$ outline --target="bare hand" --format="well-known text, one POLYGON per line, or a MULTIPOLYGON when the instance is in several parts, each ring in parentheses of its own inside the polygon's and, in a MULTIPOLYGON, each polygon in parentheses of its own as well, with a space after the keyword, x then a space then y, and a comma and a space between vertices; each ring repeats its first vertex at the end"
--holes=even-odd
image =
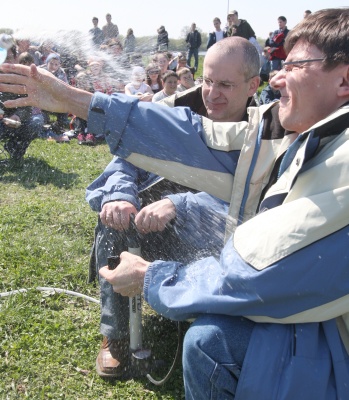
POLYGON ((121 261, 118 267, 114 270, 109 270, 107 266, 104 267, 99 270, 99 274, 113 286, 113 290, 123 296, 132 297, 142 292, 144 283, 144 277, 150 263, 140 257, 124 251, 120 256, 121 261))
POLYGON ((141 101, 150 102, 152 101, 153 94, 151 93, 144 93, 139 96, 139 100, 141 101))
POLYGON ((119 231, 125 230, 129 229, 130 215, 131 214, 137 215, 137 210, 134 205, 126 201, 112 201, 114 202, 109 202, 103 205, 102 210, 99 215, 102 223, 104 225, 119 231))
POLYGON ((143 208, 137 215, 135 219, 135 223, 138 230, 143 233, 162 231, 165 229, 167 223, 174 219, 176 215, 176 210, 174 204, 167 198, 153 203, 143 208))
POLYGON ((63 113, 69 112, 83 119, 87 119, 88 109, 92 96, 92 94, 73 87, 56 78, 53 74, 41 68, 37 68, 33 63, 30 67, 24 65, 16 64, 4 64, 0 66, 0 71, 3 72, 0 76, 0 92, 7 92, 28 96, 5 101, 4 105, 9 108, 17 107, 32 106, 49 111, 63 113))

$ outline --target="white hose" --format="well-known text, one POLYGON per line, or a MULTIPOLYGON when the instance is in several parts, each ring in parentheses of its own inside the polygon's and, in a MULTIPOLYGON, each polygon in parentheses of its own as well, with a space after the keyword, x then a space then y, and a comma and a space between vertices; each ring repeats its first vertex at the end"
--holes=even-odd
MULTIPOLYGON (((100 305, 100 301, 92 297, 76 292, 64 289, 49 287, 36 287, 35 289, 39 291, 50 291, 56 293, 62 293, 73 296, 83 298, 91 302, 93 302, 100 305)), ((0 293, 0 298, 9 296, 21 293, 24 293, 31 289, 17 289, 19 290, 14 290, 6 292, 0 293)))

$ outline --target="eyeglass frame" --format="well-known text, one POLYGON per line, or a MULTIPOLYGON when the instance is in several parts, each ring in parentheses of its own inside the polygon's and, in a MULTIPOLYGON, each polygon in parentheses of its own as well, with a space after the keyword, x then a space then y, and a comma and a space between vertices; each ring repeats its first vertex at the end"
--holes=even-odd
MULTIPOLYGON (((208 78, 203 77, 203 85, 206 85, 206 87, 211 88, 214 86, 216 86, 219 91, 228 91, 230 88, 230 92, 231 91, 239 86, 242 82, 238 83, 239 84, 225 82, 223 81, 215 82, 208 78), (208 85, 206 81, 210 81, 209 85, 208 85), (218 85, 223 85, 223 89, 221 86, 218 85)), ((255 75, 245 80, 244 82, 247 82, 254 77, 259 75, 255 75)))
POLYGON ((147 75, 155 74, 153 75, 157 74, 160 74, 160 70, 151 70, 147 72, 149 74, 147 75))
POLYGON ((297 64, 300 65, 305 63, 314 62, 324 61, 326 59, 324 58, 313 58, 315 59, 300 60, 284 62, 285 61, 281 61, 281 70, 285 71, 287 74, 287 72, 291 72, 293 68, 291 70, 287 70, 285 67, 285 66, 297 64))

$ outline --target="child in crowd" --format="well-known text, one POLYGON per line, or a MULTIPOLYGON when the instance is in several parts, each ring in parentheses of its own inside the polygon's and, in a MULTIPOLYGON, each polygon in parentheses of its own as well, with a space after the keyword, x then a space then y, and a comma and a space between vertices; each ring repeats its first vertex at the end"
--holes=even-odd
MULTIPOLYGON (((276 100, 280 99, 281 96, 280 91, 273 89, 271 85, 269 84, 262 90, 259 100, 260 105, 270 103, 276 100)), ((278 70, 274 70, 269 73, 269 82, 270 82, 273 77, 279 72, 278 70)))
POLYGON ((270 52, 269 54, 270 47, 265 47, 263 50, 261 60, 261 67, 260 71, 261 85, 263 82, 267 82, 269 79, 269 74, 271 70, 270 63, 270 52))
POLYGON ((146 75, 144 68, 139 66, 137 66, 132 69, 131 82, 125 85, 125 94, 132 96, 138 97, 142 101, 151 101, 153 93, 152 89, 148 84, 144 82, 146 75))
POLYGON ((90 81, 92 85, 92 93, 97 91, 111 95, 114 91, 113 79, 108 77, 108 75, 104 73, 102 61, 90 60, 86 72, 90 76, 90 81))
MULTIPOLYGON (((45 120, 44 116, 41 110, 42 109, 40 109, 36 107, 32 107, 32 113, 31 120, 33 124, 37 127, 38 131, 38 136, 41 138, 47 138, 44 132, 44 128, 43 128, 45 120)), ((29 66, 34 63, 34 57, 28 52, 24 52, 18 55, 18 63, 24 65, 29 66)))
POLYGON ((187 68, 182 68, 177 71, 177 72, 179 79, 179 84, 177 87, 177 92, 181 92, 191 88, 194 86, 195 86, 193 78, 191 71, 187 68))
MULTIPOLYGON (((90 145, 94 145, 96 142, 96 137, 92 134, 88 133, 87 128, 87 122, 79 117, 73 116, 70 126, 74 132, 74 136, 76 136, 79 145, 85 144, 90 145)), ((76 86, 80 89, 88 91, 93 93, 94 91, 93 83, 91 79, 91 75, 86 72, 82 71, 76 75, 76 86)))
POLYGON ((155 94, 163 89, 162 81, 160 75, 160 70, 158 66, 154 63, 150 63, 146 68, 146 73, 147 75, 146 82, 150 87, 154 94, 155 94))
POLYGON ((156 53, 154 57, 153 58, 153 62, 159 67, 161 78, 168 70, 170 60, 168 57, 167 53, 156 53))
POLYGON ((154 95, 152 99, 152 102, 156 102, 174 94, 177 90, 178 80, 179 78, 176 72, 172 71, 169 71, 164 74, 162 78, 163 88, 162 90, 154 95))
MULTIPOLYGON (((45 69, 50 72, 58 78, 68 84, 68 80, 65 71, 61 67, 61 63, 60 56, 56 53, 52 53, 47 56, 45 65, 39 67, 45 69)), ((67 129, 69 125, 68 114, 66 113, 53 113, 45 111, 42 111, 43 115, 44 115, 45 123, 50 123, 50 115, 56 116, 56 120, 52 125, 51 123, 51 128, 55 134, 59 134, 63 132, 67 129)), ((53 135, 54 140, 57 137, 53 135)), ((67 141, 65 140, 57 140, 60 141, 67 141)))

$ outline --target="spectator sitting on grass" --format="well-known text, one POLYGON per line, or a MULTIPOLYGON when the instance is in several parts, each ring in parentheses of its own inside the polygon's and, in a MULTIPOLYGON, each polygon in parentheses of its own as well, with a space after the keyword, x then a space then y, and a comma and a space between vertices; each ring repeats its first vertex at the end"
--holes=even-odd
POLYGON ((173 71, 169 71, 164 74, 162 78, 163 88, 162 90, 154 95, 152 99, 152 102, 156 102, 172 95, 177 91, 178 80, 179 78, 177 74, 173 71))
POLYGON ((179 84, 177 87, 177 92, 181 92, 191 88, 195 86, 193 78, 191 71, 187 68, 180 68, 177 73, 179 78, 179 84))
POLYGON ((273 88, 270 84, 271 79, 279 72, 276 70, 274 70, 269 73, 269 83, 262 91, 259 100, 260 105, 265 104, 267 104, 276 100, 280 99, 281 95, 279 90, 273 88))

